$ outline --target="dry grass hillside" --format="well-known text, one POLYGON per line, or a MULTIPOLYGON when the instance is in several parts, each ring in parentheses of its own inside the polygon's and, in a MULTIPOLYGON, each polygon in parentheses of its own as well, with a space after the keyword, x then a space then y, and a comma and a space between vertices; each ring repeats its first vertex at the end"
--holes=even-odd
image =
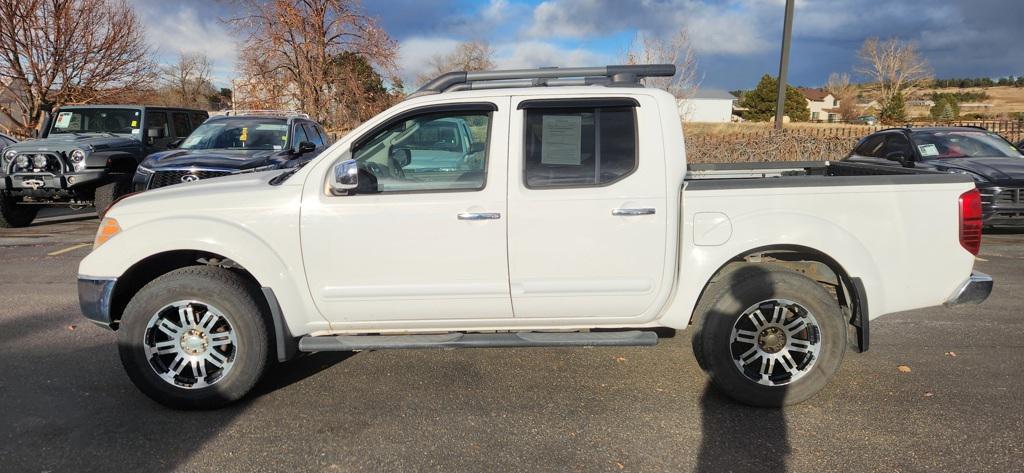
MULTIPOLYGON (((914 98, 927 98, 933 93, 947 93, 984 92, 990 97, 982 102, 991 107, 977 107, 961 106, 960 114, 979 113, 991 118, 1007 118, 1016 113, 1024 112, 1024 87, 1012 87, 1000 86, 998 87, 976 88, 951 88, 921 89, 914 93, 914 98)), ((911 116, 927 116, 929 112, 928 107, 908 107, 911 116)))

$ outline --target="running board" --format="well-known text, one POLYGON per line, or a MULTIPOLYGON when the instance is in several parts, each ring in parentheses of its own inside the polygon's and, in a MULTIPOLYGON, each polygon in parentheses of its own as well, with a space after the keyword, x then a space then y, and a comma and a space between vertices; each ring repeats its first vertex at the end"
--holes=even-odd
POLYGON ((586 332, 528 332, 506 333, 455 333, 420 335, 350 335, 328 336, 304 336, 299 341, 299 351, 306 352, 374 350, 393 349, 527 347, 575 347, 598 346, 652 346, 657 344, 659 338, 654 331, 638 331, 586 332))

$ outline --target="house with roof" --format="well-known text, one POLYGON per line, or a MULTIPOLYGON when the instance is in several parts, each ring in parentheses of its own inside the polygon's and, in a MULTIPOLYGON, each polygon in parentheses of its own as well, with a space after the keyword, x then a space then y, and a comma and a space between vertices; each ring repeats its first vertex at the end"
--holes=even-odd
POLYGON ((831 122, 840 121, 841 117, 839 111, 840 101, 831 94, 823 90, 817 89, 801 88, 798 89, 805 98, 810 112, 810 121, 815 122, 831 122))
POLYGON ((721 90, 707 89, 699 89, 690 97, 678 101, 679 116, 686 122, 727 123, 731 122, 733 113, 733 106, 736 99, 732 94, 721 90))

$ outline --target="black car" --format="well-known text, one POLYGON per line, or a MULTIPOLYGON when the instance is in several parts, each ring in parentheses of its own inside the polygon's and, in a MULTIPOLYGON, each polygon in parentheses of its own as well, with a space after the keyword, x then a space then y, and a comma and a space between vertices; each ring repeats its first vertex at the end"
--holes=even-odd
POLYGON ((329 138, 321 126, 303 114, 291 112, 232 112, 227 115, 211 117, 185 139, 175 144, 175 149, 150 155, 139 165, 133 181, 133 191, 138 192, 178 184, 234 174, 294 167, 314 158, 329 145, 329 138))
POLYGON ((11 136, 0 133, 0 153, 6 147, 10 145, 14 144, 19 141, 12 137, 11 136))
POLYGON ((1005 226, 1024 227, 1024 156, 1019 149, 996 133, 975 127, 935 127, 931 128, 898 128, 883 130, 863 138, 844 161, 964 174, 972 176, 982 196, 985 226, 1005 226))
POLYGON ((20 227, 30 225, 42 205, 77 206, 94 205, 101 218, 111 203, 131 190, 131 181, 139 162, 150 153, 167 149, 172 142, 189 135, 208 115, 206 111, 179 108, 132 105, 70 105, 61 107, 48 117, 38 139, 28 140, 6 146, 0 158, 0 227, 20 227))

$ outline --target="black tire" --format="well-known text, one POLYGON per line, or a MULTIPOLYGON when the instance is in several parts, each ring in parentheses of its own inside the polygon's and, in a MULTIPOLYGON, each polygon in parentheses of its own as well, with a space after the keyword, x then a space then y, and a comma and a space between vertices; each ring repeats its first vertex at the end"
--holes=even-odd
POLYGON ((150 282, 133 297, 125 309, 118 332, 118 347, 123 366, 133 383, 150 398, 166 406, 177 409, 210 409, 223 406, 244 397, 261 377, 270 362, 270 343, 267 316, 260 311, 256 293, 242 277, 226 269, 207 266, 192 266, 170 272, 150 282), (162 378, 146 353, 145 342, 150 335, 147 326, 156 313, 169 304, 185 300, 194 300, 214 306, 228 318, 236 338, 237 347, 233 351, 231 368, 217 380, 206 387, 191 389, 176 385, 162 378))
POLYGON ((131 192, 131 177, 123 175, 112 175, 112 181, 96 188, 94 195, 94 205, 99 218, 102 219, 113 203, 121 197, 131 192))
POLYGON ((17 228, 29 226, 35 218, 40 207, 36 205, 19 205, 14 197, 4 193, 0 193, 0 228, 17 228))
POLYGON ((778 407, 799 403, 813 396, 827 384, 839 369, 847 346, 847 330, 845 320, 836 300, 818 283, 802 275, 784 268, 767 264, 740 264, 708 287, 698 304, 695 314, 696 332, 693 339, 694 353, 699 365, 708 373, 715 388, 724 394, 744 404, 761 407, 778 407), (817 323, 814 337, 818 340, 818 354, 800 376, 790 382, 783 381, 778 385, 759 384, 737 366, 735 351, 741 351, 747 346, 732 339, 733 329, 746 310, 762 302, 778 299, 795 302, 812 314, 817 323))

